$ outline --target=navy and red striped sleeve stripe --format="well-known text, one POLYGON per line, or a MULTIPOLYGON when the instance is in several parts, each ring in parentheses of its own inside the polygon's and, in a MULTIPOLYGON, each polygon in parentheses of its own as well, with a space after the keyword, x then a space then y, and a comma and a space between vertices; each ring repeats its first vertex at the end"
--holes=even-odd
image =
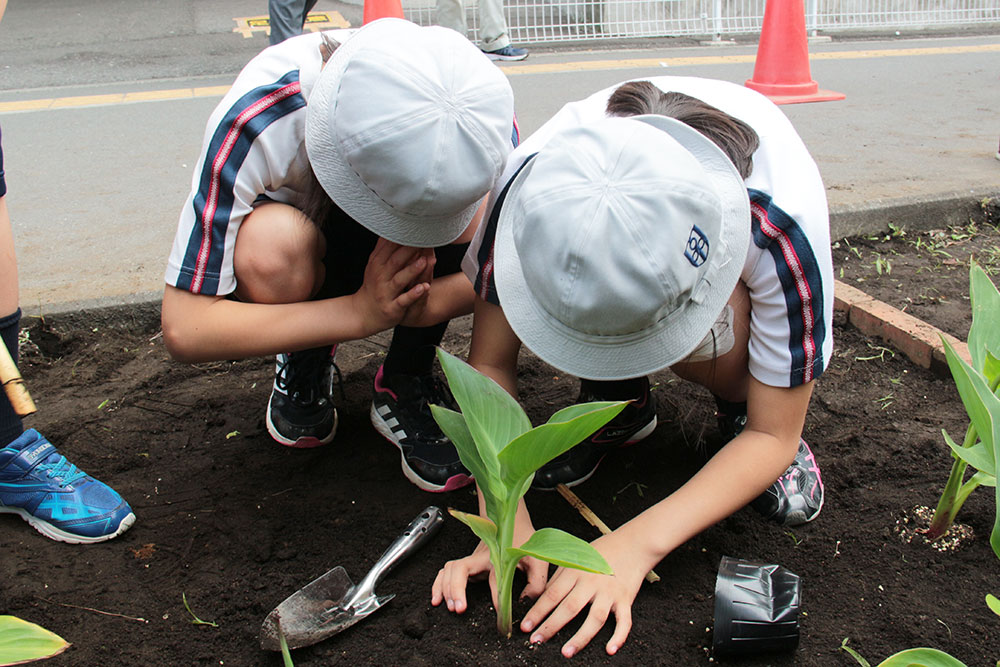
POLYGON ((822 373, 825 366, 822 349, 827 332, 823 313, 824 299, 821 272, 809 241, 797 222, 773 203, 770 196, 757 190, 749 189, 752 218, 752 239, 757 246, 769 252, 774 262, 786 303, 789 329, 789 350, 791 354, 790 386, 797 386, 815 379, 822 373))
POLYGON ((509 180, 498 196, 492 208, 483 234, 483 238, 476 257, 479 268, 474 287, 479 298, 494 305, 500 305, 499 298, 495 282, 494 267, 494 248, 499 216, 509 190, 517 176, 536 154, 531 154, 509 180))
POLYGON ((254 141, 271 123, 305 106, 307 102, 301 92, 298 70, 292 70, 275 82, 251 90, 236 101, 223 118, 211 139, 200 178, 199 188, 193 199, 196 221, 189 239, 177 287, 196 293, 213 294, 217 292, 226 236, 235 199, 234 191, 237 175, 254 141))

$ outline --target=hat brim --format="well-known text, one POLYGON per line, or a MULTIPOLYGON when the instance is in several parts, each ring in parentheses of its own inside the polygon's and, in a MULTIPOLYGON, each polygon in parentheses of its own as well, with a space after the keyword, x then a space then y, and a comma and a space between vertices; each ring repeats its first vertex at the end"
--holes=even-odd
POLYGON ((384 18, 365 25, 336 49, 322 71, 308 100, 305 137, 307 153, 318 181, 334 203, 356 221, 378 235, 401 245, 417 247, 437 247, 450 244, 464 232, 475 215, 480 202, 475 202, 456 214, 429 222, 427 217, 411 216, 392 208, 371 190, 349 164, 326 119, 330 118, 338 99, 337 91, 342 77, 354 54, 370 45, 389 39, 394 40, 405 39, 405 35, 412 30, 430 30, 402 19, 384 18))
MULTIPOLYGON (((581 334, 557 321, 539 305, 523 273, 514 236, 513 207, 502 208, 499 216, 494 255, 496 284, 501 306, 509 323, 522 342, 542 360, 565 373, 592 380, 618 380, 643 376, 681 361, 693 351, 707 334, 729 299, 741 275, 750 241, 750 206, 745 184, 732 162, 713 142, 696 130, 675 119, 656 114, 629 117, 664 131, 698 159, 718 193, 722 211, 721 243, 726 244, 728 259, 716 273, 712 287, 700 302, 693 303, 645 330, 624 336, 596 336, 581 334)), ((506 197, 507 202, 517 201, 520 188, 531 175, 532 164, 528 163, 516 176, 506 197)))

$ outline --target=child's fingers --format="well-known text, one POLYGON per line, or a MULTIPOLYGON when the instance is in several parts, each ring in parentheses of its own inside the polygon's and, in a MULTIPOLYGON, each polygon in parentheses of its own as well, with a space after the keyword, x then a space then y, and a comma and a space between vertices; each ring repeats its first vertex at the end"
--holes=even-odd
POLYGON ((397 297, 394 302, 397 307, 403 310, 407 309, 419 300, 427 295, 430 289, 430 283, 419 283, 397 297))
POLYGON ((591 602, 590 610, 583 624, 573 636, 563 646, 561 652, 567 658, 571 657, 587 646, 593 638, 605 624, 611 611, 609 603, 596 599, 591 602))
POLYGON ((522 598, 526 597, 532 599, 536 599, 544 592, 548 577, 548 563, 535 559, 531 558, 521 560, 522 569, 526 572, 527 578, 527 583, 521 594, 522 598))
POLYGON ((432 587, 432 604, 436 606, 444 601, 449 611, 462 614, 467 608, 467 603, 465 595, 465 591, 470 573, 470 569, 468 565, 469 559, 448 562, 439 572, 432 587))
POLYGON ((418 256, 409 263, 395 270, 387 266, 387 269, 394 272, 391 279, 393 287, 398 291, 403 291, 418 283, 429 283, 430 279, 425 277, 428 263, 426 257, 418 256))
POLYGON ((625 642, 630 632, 632 626, 631 605, 618 604, 615 611, 616 619, 616 628, 611 638, 606 645, 606 652, 610 655, 615 655, 625 642))

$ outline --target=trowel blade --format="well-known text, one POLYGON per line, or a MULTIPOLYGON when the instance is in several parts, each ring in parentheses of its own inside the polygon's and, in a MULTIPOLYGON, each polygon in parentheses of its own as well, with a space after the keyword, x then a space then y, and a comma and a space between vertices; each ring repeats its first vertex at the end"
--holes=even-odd
POLYGON ((324 613, 348 599, 354 585, 343 566, 337 566, 319 577, 287 598, 266 617, 260 632, 261 649, 275 651, 280 650, 278 635, 279 622, 287 644, 290 649, 311 645, 339 632, 349 626, 336 624, 329 621, 331 615, 324 613))

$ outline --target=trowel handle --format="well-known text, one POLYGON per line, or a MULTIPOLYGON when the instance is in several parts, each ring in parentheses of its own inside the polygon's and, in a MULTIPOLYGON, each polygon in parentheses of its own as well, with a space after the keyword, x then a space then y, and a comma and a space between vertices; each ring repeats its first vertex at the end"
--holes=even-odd
POLYGON ((361 582, 356 587, 356 592, 352 597, 358 600, 362 600, 373 594, 376 585, 401 561, 415 551, 434 536, 444 522, 443 514, 437 506, 429 506, 415 518, 387 549, 361 582))

